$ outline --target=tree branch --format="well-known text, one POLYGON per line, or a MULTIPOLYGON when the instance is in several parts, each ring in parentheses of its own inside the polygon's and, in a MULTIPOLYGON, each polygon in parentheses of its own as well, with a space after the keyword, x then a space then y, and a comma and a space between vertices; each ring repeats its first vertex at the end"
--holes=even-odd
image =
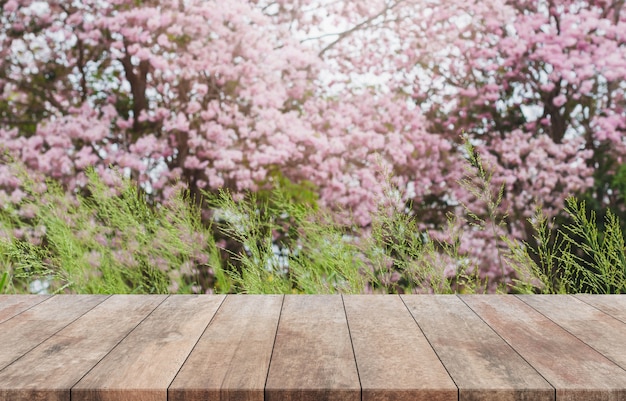
MULTIPOLYGON (((131 56, 128 53, 126 43, 125 44, 126 53, 122 59, 120 59, 124 69, 126 77, 130 85, 133 98, 133 113, 134 117, 133 124, 133 133, 138 134, 140 130, 139 115, 147 106, 146 92, 147 82, 147 76, 149 69, 149 62, 143 59, 139 64, 138 74, 136 74, 131 60, 131 56)), ((134 141, 137 138, 133 138, 134 141)))
POLYGON ((347 30, 337 34, 325 34, 320 37, 338 35, 337 39, 332 42, 321 50, 319 54, 319 58, 323 56, 325 52, 331 49, 338 43, 342 40, 349 36, 353 33, 360 29, 368 26, 375 20, 384 15, 389 11, 394 8, 405 0, 401 0, 392 5, 386 4, 384 8, 378 13, 370 17, 347 30))

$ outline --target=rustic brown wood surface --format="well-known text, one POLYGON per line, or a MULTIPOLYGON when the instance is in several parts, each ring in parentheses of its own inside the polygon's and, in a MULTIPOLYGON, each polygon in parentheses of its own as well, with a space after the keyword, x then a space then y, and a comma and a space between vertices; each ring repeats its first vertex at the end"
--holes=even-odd
POLYGON ((271 295, 238 295, 228 297, 188 358, 169 389, 169 399, 173 401, 235 400, 263 401, 265 384, 283 300, 283 296, 271 295))
POLYGON ((519 296, 522 300, 566 330, 624 369, 626 369, 626 323, 619 320, 572 296, 566 295, 556 295, 552 296, 519 296))
POLYGON ((297 296, 287 295, 284 300, 265 390, 265 399, 271 401, 311 401, 322 400, 361 401, 360 385, 344 308, 342 298, 338 296, 326 295, 297 296))
MULTIPOLYGON (((22 357, 0 371, 0 401, 15 401, 48 400, 53 401, 70 399, 70 389, 165 298, 161 296, 133 296, 115 295, 107 299, 46 340, 22 357)), ((85 297, 79 297, 80 302, 86 302, 85 297)))
MULTIPOLYGON (((581 340, 543 315, 515 296, 493 295, 488 297, 482 296, 461 296, 463 300, 512 347, 542 375, 556 390, 557 399, 565 399, 575 401, 626 400, 626 371, 586 344, 581 340)), ((573 315, 578 312, 572 310, 573 315)))
POLYGON ((54 296, 0 324, 0 369, 4 368, 69 324, 106 299, 106 296, 54 296))
POLYGON ((475 313, 457 297, 443 296, 428 296, 404 295, 403 299, 458 387, 460 400, 499 400, 503 401, 526 400, 554 400, 554 388, 475 313))
POLYGON ((128 396, 126 392, 131 391, 133 401, 167 401, 167 389, 217 310, 224 297, 187 296, 170 297, 162 303, 145 319, 76 385, 71 389, 73 401, 116 401, 128 396))
POLYGON ((626 324, 626 296, 604 295, 578 294, 575 297, 618 319, 626 324))
POLYGON ((362 401, 396 400, 401 401, 445 401, 457 399, 458 390, 442 364, 399 297, 388 295, 355 295, 343 297, 363 394, 362 401))
POLYGON ((17 297, 8 295, 0 295, 0 323, 1 323, 45 300, 50 297, 48 295, 26 295, 17 297))
POLYGON ((459 400, 470 401, 521 400, 626 401, 626 296, 534 296, 453 296, 404 295, 368 296, 250 296, 246 295, 210 296, 128 296, 13 296, 1 295, 0 308, 0 400, 79 400, 136 401, 157 400, 274 401, 345 400, 358 401, 459 400))

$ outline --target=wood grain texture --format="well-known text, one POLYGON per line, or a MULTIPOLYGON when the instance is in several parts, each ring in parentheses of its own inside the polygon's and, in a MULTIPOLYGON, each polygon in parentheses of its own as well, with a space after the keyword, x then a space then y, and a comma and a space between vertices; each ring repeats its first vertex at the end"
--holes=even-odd
POLYGON ((626 370, 626 324, 586 303, 569 295, 551 295, 549 296, 519 296, 520 299, 596 350, 626 370))
POLYGON ((591 305, 616 318, 625 323, 626 323, 626 294, 604 295, 578 294, 575 297, 591 305))
POLYGON ((135 401, 167 401, 167 389, 224 299, 223 295, 208 296, 174 295, 169 297, 161 304, 72 389, 72 401, 121 401, 131 399, 135 401))
POLYGON ((626 400, 626 338, 626 296, 492 296, 234 296, 65 296, 0 296, 0 313, 7 317, 0 326, 0 400, 110 400, 237 401, 318 400, 387 401, 456 399, 456 386, 461 400, 571 401, 626 400))
POLYGON ((10 319, 22 312, 44 301, 50 297, 50 295, 24 295, 18 296, 4 295, 0 295, 0 323, 10 319))
POLYGON ((286 295, 284 301, 265 390, 265 400, 271 401, 361 401, 359 380, 342 300, 340 296, 310 295, 286 295))
MULTIPOLYGON (((108 296, 62 296, 58 295, 48 299, 0 324, 0 369, 4 368, 16 360, 60 330, 105 300, 108 296)), ((16 298, 18 303, 20 297, 16 298)))
POLYGON ((168 390, 168 400, 173 401, 264 401, 264 390, 282 304, 283 296, 275 295, 229 295, 222 305, 211 323, 188 358, 168 390))
MULTIPOLYGON (((155 295, 138 296, 126 295, 113 295, 39 345, 27 354, 0 372, 0 401, 22 401, 41 400, 54 401, 70 401, 70 389, 112 349, 119 342, 165 299, 165 296, 155 295)), ((88 302, 89 298, 71 296, 77 301, 88 302)), ((57 308, 56 312, 61 312, 63 308, 57 308)), ((97 296, 93 300, 100 300, 97 296)))
POLYGON ((543 401, 554 400, 554 388, 548 383, 495 332, 455 295, 403 295, 402 298, 413 316, 458 387, 460 401, 484 401, 488 400, 499 401, 532 400, 543 401))
POLYGON ((458 389, 398 295, 354 295, 343 296, 348 323, 361 384, 363 401, 456 401, 458 397, 458 389))
POLYGON ((492 295, 490 296, 460 296, 464 301, 547 380, 556 390, 556 400, 589 401, 603 400, 614 401, 626 399, 626 372, 598 352, 516 297, 492 295))

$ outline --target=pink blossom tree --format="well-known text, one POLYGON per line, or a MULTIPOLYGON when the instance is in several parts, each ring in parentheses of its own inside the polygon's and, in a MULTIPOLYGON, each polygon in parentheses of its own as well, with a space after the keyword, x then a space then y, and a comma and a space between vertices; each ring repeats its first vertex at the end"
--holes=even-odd
MULTIPOLYGON (((496 0, 477 2, 450 0, 431 2, 408 1, 353 2, 303 2, 291 8, 281 3, 281 7, 298 18, 321 57, 345 76, 344 85, 375 80, 384 92, 412 100, 423 114, 425 131, 446 141, 449 148, 448 169, 437 170, 443 191, 435 193, 435 202, 422 192, 411 198, 417 215, 434 230, 440 230, 446 212, 462 213, 458 205, 463 203, 476 213, 488 210, 483 201, 456 183, 462 177, 461 158, 466 156, 460 142, 462 132, 482 152, 484 164, 494 170, 493 191, 503 184, 504 196, 498 213, 509 215, 508 234, 520 239, 531 239, 529 219, 536 203, 552 216, 562 210, 566 195, 588 193, 599 205, 619 207, 622 196, 611 183, 623 160, 626 120, 624 96, 626 65, 624 38, 626 27, 622 1, 514 1, 496 0), (309 22, 330 19, 337 28, 334 32, 319 34, 309 22)), ((493 277, 511 273, 494 263, 497 258, 484 252, 484 248, 497 249, 498 245, 492 235, 469 231, 465 247, 493 277), (483 237, 491 237, 487 246, 483 237)), ((421 177, 432 183, 438 181, 426 171, 426 175, 412 175, 408 180, 421 177)))
MULTIPOLYGON (((624 111, 624 58, 626 50, 623 39, 626 27, 621 1, 522 1, 511 2, 468 10, 472 18, 456 24, 456 38, 450 45, 450 54, 430 60, 440 68, 431 69, 430 79, 443 82, 445 91, 421 84, 421 99, 437 99, 426 113, 434 131, 444 133, 459 129, 467 133, 482 150, 486 160, 496 171, 495 184, 504 184, 504 201, 502 206, 509 214, 511 233, 518 238, 533 241, 528 219, 533 213, 532 204, 538 204, 552 216, 563 209, 565 196, 587 192, 598 206, 618 208, 621 195, 611 187, 611 176, 617 173, 625 152, 623 136, 626 123, 624 111)), ((472 203, 460 193, 458 198, 472 203)), ((449 24, 446 29, 453 29, 455 24, 449 24)))
POLYGON ((3 4, 2 25, 7 28, 2 38, 2 128, 0 136, 8 150, 17 151, 28 166, 61 180, 70 188, 81 184, 85 166, 96 165, 105 176, 110 166, 116 166, 137 179, 155 194, 167 189, 176 179, 183 179, 192 190, 225 187, 254 190, 273 168, 299 163, 307 149, 315 145, 305 121, 299 118, 299 106, 311 90, 311 79, 317 68, 315 55, 301 48, 284 30, 271 24, 261 12, 245 2, 142 2, 139 8, 125 1, 67 3, 63 1, 39 2, 12 0, 3 4))
MULTIPOLYGON (((425 133, 421 115, 412 111, 403 96, 346 90, 338 96, 318 80, 320 70, 332 71, 335 67, 318 57, 315 49, 299 43, 285 25, 276 20, 271 7, 241 1, 222 4, 201 1, 141 3, 140 7, 129 7, 127 2, 83 2, 80 6, 58 2, 39 3, 10 1, 3 5, 2 23, 8 28, 3 38, 3 96, 5 113, 1 134, 6 148, 17 152, 30 167, 63 181, 71 189, 82 184, 84 167, 95 165, 105 176, 112 165, 137 178, 152 194, 166 193, 173 180, 182 179, 196 195, 198 189, 259 189, 276 171, 294 181, 307 179, 319 186, 323 204, 353 209, 360 223, 366 225, 382 186, 376 170, 389 164, 400 181, 420 171, 436 171, 448 146, 441 138, 425 133), (377 113, 381 119, 363 118, 377 113), (432 162, 420 156, 431 154, 432 162)), ((432 184, 417 185, 418 193, 432 184)))
MULTIPOLYGON (((625 23, 621 0, 436 1, 412 0, 363 1, 297 0, 167 1, 91 0, 82 2, 11 0, 0 2, 0 143, 34 170, 59 180, 71 191, 84 185, 84 168, 94 165, 105 179, 114 180, 114 167, 133 177, 157 200, 167 196, 179 179, 196 195, 203 189, 257 190, 271 185, 276 174, 295 182, 310 181, 317 187, 322 206, 351 210, 359 225, 366 227, 386 186, 385 177, 388 172, 424 228, 443 239, 448 213, 464 214, 461 203, 485 217, 486 202, 459 185, 465 166, 462 133, 481 151, 485 164, 494 171, 492 191, 503 185, 505 194, 497 214, 509 213, 508 234, 520 239, 531 238, 527 220, 537 202, 552 215, 561 210, 566 195, 592 190, 597 202, 612 205, 621 197, 608 178, 618 170, 624 155, 625 23)), ((465 227, 464 251, 483 267, 485 276, 497 280, 512 274, 484 248, 498 249, 497 237, 465 227)), ((16 203, 20 199, 19 184, 4 166, 0 166, 0 197, 16 203)))

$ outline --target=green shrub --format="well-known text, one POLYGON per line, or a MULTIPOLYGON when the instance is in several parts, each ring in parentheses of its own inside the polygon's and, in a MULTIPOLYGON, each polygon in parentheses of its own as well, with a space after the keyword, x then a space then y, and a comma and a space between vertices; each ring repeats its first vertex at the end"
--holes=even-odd
POLYGON ((33 280, 42 280, 51 285, 50 290, 54 292, 95 293, 164 293, 172 291, 188 292, 196 285, 200 267, 210 268, 216 261, 217 250, 209 230, 200 224, 199 213, 180 191, 165 204, 158 207, 150 206, 135 185, 129 180, 122 180, 118 187, 111 189, 101 181, 94 171, 89 171, 86 194, 73 196, 68 194, 53 181, 48 181, 44 193, 35 191, 33 182, 22 176, 28 196, 18 207, 23 210, 28 209, 36 211, 25 217, 16 207, 7 206, 1 210, 0 227, 5 234, 0 240, 0 249, 4 258, 0 262, 5 274, 10 277, 4 291, 27 292, 33 280))
MULTIPOLYGON (((314 188, 308 183, 292 183, 280 174, 274 175, 273 188, 247 194, 235 201, 229 192, 203 193, 202 203, 190 199, 182 189, 162 203, 149 205, 144 194, 132 181, 124 179, 113 189, 103 183, 94 171, 87 171, 88 183, 81 194, 69 194, 51 180, 44 190, 24 174, 21 178, 27 195, 18 205, 6 204, 0 210, 0 292, 30 293, 33 283, 47 283, 49 292, 98 293, 236 292, 241 293, 431 293, 482 292, 494 287, 479 275, 478 266, 458 250, 462 239, 455 228, 460 224, 469 224, 491 236, 497 244, 501 267, 507 264, 516 271, 515 283, 501 282, 495 287, 498 292, 549 293, 626 293, 626 260, 624 239, 617 216, 608 211, 601 227, 582 202, 569 198, 566 209, 570 221, 558 227, 539 210, 530 221, 535 232, 533 246, 503 236, 508 219, 498 211, 503 191, 492 190, 491 177, 474 148, 467 144, 468 174, 461 183, 489 208, 481 213, 465 209, 466 220, 451 215, 447 239, 434 239, 420 228, 415 217, 382 203, 367 232, 337 223, 331 213, 318 206, 314 188), (209 205, 211 214, 203 219, 198 204, 209 205)), ((398 189, 390 187, 388 198, 397 197, 398 189)))

